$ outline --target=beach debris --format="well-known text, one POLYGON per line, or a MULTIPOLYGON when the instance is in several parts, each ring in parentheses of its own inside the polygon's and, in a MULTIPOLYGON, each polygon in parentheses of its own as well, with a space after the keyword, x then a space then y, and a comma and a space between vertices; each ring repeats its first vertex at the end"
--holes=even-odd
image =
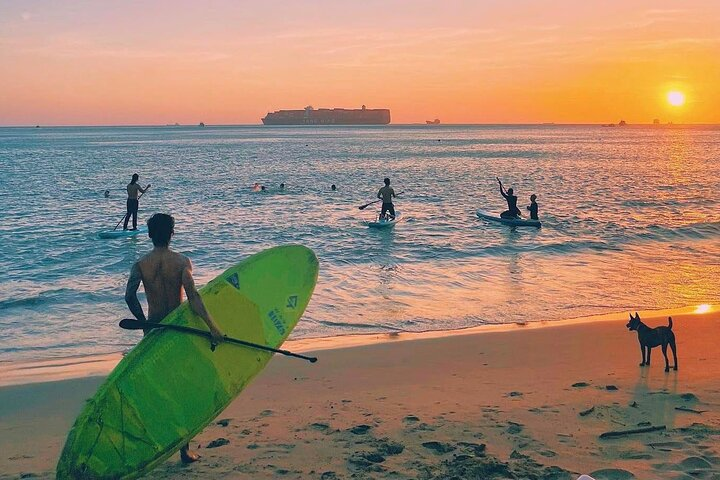
POLYGON ((506 396, 511 397, 516 397, 523 396, 523 393, 521 392, 515 391, 511 391, 513 392, 509 392, 506 396))
POLYGON ((577 382, 573 384, 572 383, 571 387, 576 388, 581 388, 588 387, 590 384, 586 382, 577 382))
POLYGON ((638 403, 635 401, 633 401, 629 406, 633 408, 638 408, 638 403))
POLYGON ((675 407, 675 410, 692 413, 699 414, 706 412, 706 410, 697 410, 682 406, 678 406, 680 407, 675 407))
POLYGON ((580 416, 586 416, 594 412, 595 408, 595 406, 593 406, 588 409, 584 410, 580 412, 579 413, 580 416))
POLYGON ((227 418, 225 419, 221 419, 216 422, 216 426, 217 425, 224 427, 227 427, 229 424, 231 420, 232 419, 227 418))
POLYGON ((443 454, 448 453, 455 450, 457 448, 452 445, 435 441, 431 441, 429 442, 425 442, 421 444, 423 447, 433 451, 437 454, 443 454))
POLYGON ((604 432, 598 437, 602 439, 611 438, 615 438, 629 435, 654 432, 657 431, 661 431, 666 429, 666 425, 661 425, 657 426, 648 426, 634 429, 614 431, 604 432))
POLYGON ((206 447, 207 448, 215 448, 229 444, 231 442, 227 439, 222 437, 217 439, 210 442, 206 447))
POLYGON ((669 441, 665 442, 654 442, 646 444, 653 449, 656 449, 664 451, 670 451, 673 449, 680 449, 684 448, 685 444, 680 442, 669 441))
POLYGON ((699 399, 695 394, 691 393, 685 393, 680 395, 680 398, 685 401, 699 401, 699 399))
POLYGON ((478 444, 479 443, 463 442, 458 442, 458 446, 472 453, 476 456, 484 456, 486 449, 486 444, 482 443, 478 444))
POLYGON ((326 472, 321 473, 320 480, 336 480, 339 478, 336 473, 337 472, 331 471, 326 471, 326 472))
POLYGON ((507 433, 512 434, 518 434, 522 431, 523 427, 523 425, 515 422, 510 421, 508 422, 509 426, 507 430, 507 433))
POLYGON ((353 427, 349 430, 350 432, 356 435, 362 435, 368 433, 369 431, 372 427, 369 425, 361 424, 363 425, 358 425, 353 427))
POLYGON ((618 387, 614 385, 606 385, 605 388, 606 390, 611 391, 617 391, 618 389, 618 387))

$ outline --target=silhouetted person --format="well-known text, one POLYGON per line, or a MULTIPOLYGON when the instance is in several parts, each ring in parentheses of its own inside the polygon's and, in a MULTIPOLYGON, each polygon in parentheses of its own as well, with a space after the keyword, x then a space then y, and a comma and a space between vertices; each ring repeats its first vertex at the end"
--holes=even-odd
POLYGON ((131 181, 127 186, 128 199, 127 200, 127 211, 124 223, 123 230, 127 230, 128 223, 131 215, 133 219, 133 226, 132 230, 137 230, 137 219, 139 204, 138 197, 138 193, 144 193, 152 185, 148 184, 144 190, 137 182, 140 176, 136 173, 132 175, 131 181))
POLYGON ((506 194, 502 183, 498 177, 498 182, 500 186, 500 192, 502 196, 506 199, 508 206, 508 210, 501 213, 501 218, 514 218, 519 217, 521 213, 517 206, 517 196, 515 196, 512 188, 508 189, 506 194))
POLYGON ((377 198, 382 200, 382 204, 380 216, 379 218, 381 219, 385 218, 386 213, 389 213, 389 220, 395 220, 395 212, 394 205, 391 198, 396 197, 395 191, 390 186, 390 179, 385 177, 384 182, 385 186, 378 191, 377 198))
POLYGON ((530 218, 533 220, 539 220, 538 213, 538 205, 536 201, 537 197, 534 193, 530 197, 531 205, 527 206, 527 210, 529 210, 530 214, 530 218))
POLYGON ((331 190, 334 191, 338 190, 337 189, 336 185, 334 184, 331 185, 331 190))
POLYGON ((110 194, 110 191, 109 190, 105 190, 104 195, 105 198, 109 198, 110 194))
POLYGON ((285 183, 281 183, 279 187, 280 190, 284 190, 285 188, 285 183))

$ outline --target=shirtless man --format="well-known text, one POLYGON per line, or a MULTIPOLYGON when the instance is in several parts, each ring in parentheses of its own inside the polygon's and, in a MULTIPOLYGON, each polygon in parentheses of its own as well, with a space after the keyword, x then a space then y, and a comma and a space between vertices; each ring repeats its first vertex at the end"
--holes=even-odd
MULTIPOLYGON (((131 312, 139 321, 158 322, 182 303, 182 290, 184 289, 193 312, 204 320, 210 332, 212 345, 216 345, 223 341, 223 334, 207 311, 194 283, 192 272, 192 265, 189 259, 183 255, 169 249, 169 244, 174 232, 174 218, 166 214, 155 214, 147 222, 150 237, 154 246, 153 250, 144 256, 132 266, 125 294, 125 300, 131 312), (137 292, 141 281, 144 287, 148 304, 148 317, 146 318, 137 296, 137 292)), ((181 459, 184 463, 190 463, 200 459, 198 454, 189 450, 189 443, 180 449, 181 459)))
POLYGON ((498 177, 497 180, 500 186, 500 192, 507 202, 508 210, 501 213, 501 218, 514 218, 521 217, 521 213, 517 206, 517 196, 515 196, 512 188, 507 189, 507 194, 505 191, 501 181, 498 177))
POLYGON ((389 220, 395 220, 395 212, 394 205, 392 201, 393 197, 396 197, 396 195, 393 188, 390 187, 390 179, 385 177, 384 182, 385 186, 378 191, 377 198, 382 200, 381 214, 379 218, 381 219, 385 218, 385 214, 389 212, 389 220))
POLYGON ((144 190, 137 182, 140 176, 136 173, 132 175, 131 181, 127 186, 128 199, 127 200, 127 211, 124 223, 123 230, 127 230, 128 222, 131 216, 133 217, 133 226, 132 230, 137 230, 137 219, 139 204, 138 197, 138 193, 144 193, 152 185, 148 184, 144 190))

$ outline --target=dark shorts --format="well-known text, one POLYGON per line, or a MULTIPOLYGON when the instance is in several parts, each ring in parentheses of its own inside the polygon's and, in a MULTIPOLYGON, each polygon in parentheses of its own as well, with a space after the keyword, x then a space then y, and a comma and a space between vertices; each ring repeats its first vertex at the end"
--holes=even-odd
POLYGON ((392 203, 382 203, 380 218, 384 217, 385 213, 388 212, 393 217, 395 217, 395 213, 394 204, 392 203))
POLYGON ((136 199, 127 199, 127 213, 133 213, 137 214, 139 206, 139 201, 136 199))

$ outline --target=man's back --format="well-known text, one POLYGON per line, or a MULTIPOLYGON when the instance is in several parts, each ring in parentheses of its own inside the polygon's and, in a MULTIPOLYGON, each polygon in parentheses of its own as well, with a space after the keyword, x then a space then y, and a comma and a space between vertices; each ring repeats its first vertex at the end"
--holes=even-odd
POLYGON ((379 190, 378 195, 382 197, 383 204, 384 203, 392 203, 392 198, 394 195, 394 191, 392 187, 388 186, 384 186, 379 190))
POLYGON ((139 193, 141 186, 137 183, 129 183, 127 186, 128 198, 131 199, 138 199, 138 191, 139 193))
POLYGON ((156 322, 162 320, 165 316, 182 303, 183 295, 183 274, 190 266, 189 260, 183 255, 168 249, 155 249, 140 259, 137 263, 140 270, 148 304, 148 320, 156 322))

